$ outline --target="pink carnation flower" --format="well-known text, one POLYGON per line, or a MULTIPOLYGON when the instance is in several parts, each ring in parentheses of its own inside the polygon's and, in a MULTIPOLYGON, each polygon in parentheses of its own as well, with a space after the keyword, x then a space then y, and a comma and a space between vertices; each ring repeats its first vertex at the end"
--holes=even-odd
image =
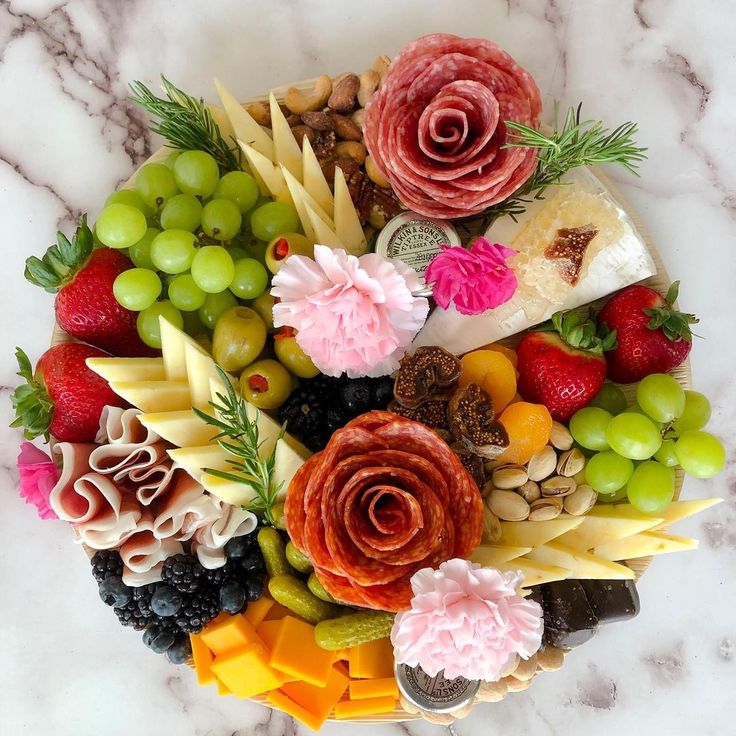
POLYGON ((400 359, 427 317, 428 303, 426 298, 412 296, 412 292, 423 287, 416 272, 400 261, 371 253, 358 257, 348 255, 344 250, 315 245, 314 260, 303 256, 290 256, 273 278, 272 295, 280 300, 273 308, 274 326, 292 326, 297 332, 296 341, 321 372, 335 377, 346 371, 350 377, 387 375, 398 367, 400 359))
POLYGON ((57 514, 51 509, 48 501, 50 493, 60 477, 60 472, 51 458, 41 450, 29 442, 23 442, 17 460, 17 467, 19 475, 19 492, 22 498, 28 503, 36 506, 40 519, 58 519, 57 514))
POLYGON ((491 681, 497 681, 516 654, 527 660, 540 648, 543 627, 541 607, 535 602, 524 598, 515 592, 522 581, 522 574, 510 572, 503 573, 494 568, 483 568, 478 564, 455 558, 441 564, 438 570, 428 568, 418 571, 411 579, 413 596, 410 610, 397 615, 391 635, 396 661, 413 666, 419 665, 431 677, 443 671, 447 678, 463 677, 491 681))
POLYGON ((446 310, 452 302, 460 313, 468 315, 476 315, 504 304, 512 298, 518 285, 517 279, 512 268, 506 264, 506 259, 519 252, 499 244, 492 244, 482 237, 478 237, 471 245, 469 249, 447 245, 441 245, 442 252, 431 261, 425 275, 427 282, 432 284, 434 298, 438 305, 446 310))

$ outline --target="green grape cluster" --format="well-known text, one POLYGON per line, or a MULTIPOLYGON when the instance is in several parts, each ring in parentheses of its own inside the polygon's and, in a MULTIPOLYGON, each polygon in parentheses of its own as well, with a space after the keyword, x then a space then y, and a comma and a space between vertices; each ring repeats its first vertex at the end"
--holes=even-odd
POLYGON ((133 189, 123 189, 110 195, 95 225, 95 237, 99 244, 127 251, 134 267, 120 274, 114 284, 114 296, 123 307, 138 312, 138 333, 147 345, 160 349, 159 314, 196 337, 209 337, 222 314, 233 307, 257 300, 268 292, 270 276, 265 264, 266 243, 275 237, 298 231, 299 223, 296 211, 290 205, 261 198, 256 178, 245 171, 231 171, 222 175, 216 160, 205 151, 174 151, 163 163, 146 163, 137 173, 133 189))
POLYGON ((636 403, 629 407, 621 390, 613 384, 606 384, 591 405, 580 410, 570 419, 569 428, 574 439, 581 447, 594 452, 585 469, 586 482, 599 493, 599 500, 606 502, 618 501, 625 498, 642 513, 657 514, 672 501, 675 489, 675 468, 680 467, 687 473, 699 478, 709 478, 722 471, 726 460, 725 448, 718 438, 704 430, 711 416, 711 405, 707 398, 699 392, 684 389, 671 375, 658 373, 647 376, 636 386, 636 403))

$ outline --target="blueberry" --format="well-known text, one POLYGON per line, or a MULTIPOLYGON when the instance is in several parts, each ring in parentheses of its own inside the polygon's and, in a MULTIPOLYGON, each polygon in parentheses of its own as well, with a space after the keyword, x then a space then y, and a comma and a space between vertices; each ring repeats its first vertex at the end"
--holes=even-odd
POLYGON ((165 617, 174 616, 181 608, 183 601, 183 597, 181 593, 175 589, 167 585, 161 585, 155 591, 151 599, 150 607, 154 614, 161 617, 165 617))
POLYGON ((166 651, 166 656, 172 664, 184 664, 191 658, 192 654, 190 639, 187 635, 181 635, 176 638, 174 642, 166 651))
POLYGON ((174 643, 176 639, 174 632, 172 630, 155 625, 149 627, 144 631, 143 638, 143 644, 156 653, 161 654, 167 651, 174 643))
POLYGON ((243 557, 240 561, 241 570, 246 573, 262 573, 265 569, 262 556, 259 551, 252 551, 247 556, 243 557))
POLYGON ((394 380, 389 376, 375 379, 372 388, 371 407, 379 409, 385 409, 393 398, 394 380))
POLYGON ((261 598, 264 591, 264 581, 263 577, 258 577, 252 574, 247 580, 245 584, 245 590, 247 601, 252 602, 261 598))
POLYGON ((369 410, 371 401, 371 383, 366 379, 355 379, 347 381, 340 389, 340 399, 342 404, 349 413, 356 415, 369 410))
POLYGON ((237 537, 231 538, 225 545, 224 550, 228 559, 233 559, 245 557, 255 544, 256 540, 255 532, 237 537))
POLYGON ((219 590, 219 603, 222 610, 230 614, 235 614, 240 613, 246 603, 246 593, 242 585, 235 581, 227 581, 219 590))
POLYGON ((127 605, 133 597, 133 590, 124 584, 121 577, 110 575, 99 586, 99 596, 106 605, 121 608, 127 605))

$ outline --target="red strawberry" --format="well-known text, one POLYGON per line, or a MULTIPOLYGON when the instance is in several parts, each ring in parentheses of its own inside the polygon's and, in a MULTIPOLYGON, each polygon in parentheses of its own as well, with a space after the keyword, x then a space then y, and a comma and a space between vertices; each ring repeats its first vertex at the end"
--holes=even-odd
POLYGON ((545 405, 554 419, 558 421, 567 421, 576 411, 590 403, 602 386, 606 377, 606 361, 602 353, 615 345, 615 333, 597 335, 595 324, 576 313, 564 314, 559 312, 552 316, 551 322, 524 336, 517 349, 519 378, 518 390, 525 399, 545 405))
POLYGON ((47 439, 52 434, 57 440, 71 442, 92 442, 98 430, 101 412, 105 405, 124 406, 124 401, 112 391, 106 381, 90 370, 85 362, 88 357, 105 357, 107 354, 91 346, 78 343, 67 343, 52 347, 41 356, 33 373, 29 359, 20 348, 15 349, 20 369, 18 375, 25 379, 26 383, 16 388, 11 399, 16 415, 12 427, 24 427, 25 438, 30 439, 42 435, 47 439))
POLYGON ((617 332, 617 347, 607 354, 608 369, 611 380, 621 383, 636 382, 653 373, 664 373, 681 364, 689 354, 692 344, 691 324, 696 324, 698 320, 695 315, 677 312, 673 306, 678 294, 679 282, 673 282, 665 298, 654 290, 640 285, 629 286, 612 297, 598 314, 598 323, 617 332))
POLYGON ((132 262, 122 252, 107 248, 93 249, 93 238, 84 215, 71 243, 62 233, 57 233, 57 244, 50 247, 42 259, 32 257, 26 260, 25 276, 30 281, 57 295, 55 304, 56 318, 61 328, 77 339, 99 347, 114 355, 125 356, 152 355, 152 351, 141 341, 136 328, 136 314, 119 305, 113 294, 113 283, 120 273, 133 267, 132 262))

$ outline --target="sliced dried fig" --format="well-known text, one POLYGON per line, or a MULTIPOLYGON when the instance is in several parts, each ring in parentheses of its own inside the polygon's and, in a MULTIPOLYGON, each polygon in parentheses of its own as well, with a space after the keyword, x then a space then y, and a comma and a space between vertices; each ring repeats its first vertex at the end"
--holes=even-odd
POLYGON ((447 412, 449 400, 449 396, 429 400, 413 408, 404 407, 402 404, 395 400, 389 404, 388 410, 412 420, 420 422, 435 430, 440 429, 445 430, 449 432, 449 426, 447 412))
POLYGON ((483 458, 478 455, 473 453, 460 442, 456 442, 449 445, 480 489, 484 486, 486 481, 486 477, 483 458))
POLYGON ((458 380, 460 373, 460 362, 455 356, 439 346, 424 346, 417 349, 414 354, 405 356, 402 361, 394 383, 394 396, 401 405, 408 408, 414 408, 431 398, 435 397, 439 389, 447 387, 453 384, 458 380))
POLYGON ((506 430, 500 422, 495 419, 495 414, 490 397, 476 384, 471 384, 456 391, 448 406, 448 413, 451 431, 473 452, 486 458, 497 457, 509 444, 509 438, 506 430))

